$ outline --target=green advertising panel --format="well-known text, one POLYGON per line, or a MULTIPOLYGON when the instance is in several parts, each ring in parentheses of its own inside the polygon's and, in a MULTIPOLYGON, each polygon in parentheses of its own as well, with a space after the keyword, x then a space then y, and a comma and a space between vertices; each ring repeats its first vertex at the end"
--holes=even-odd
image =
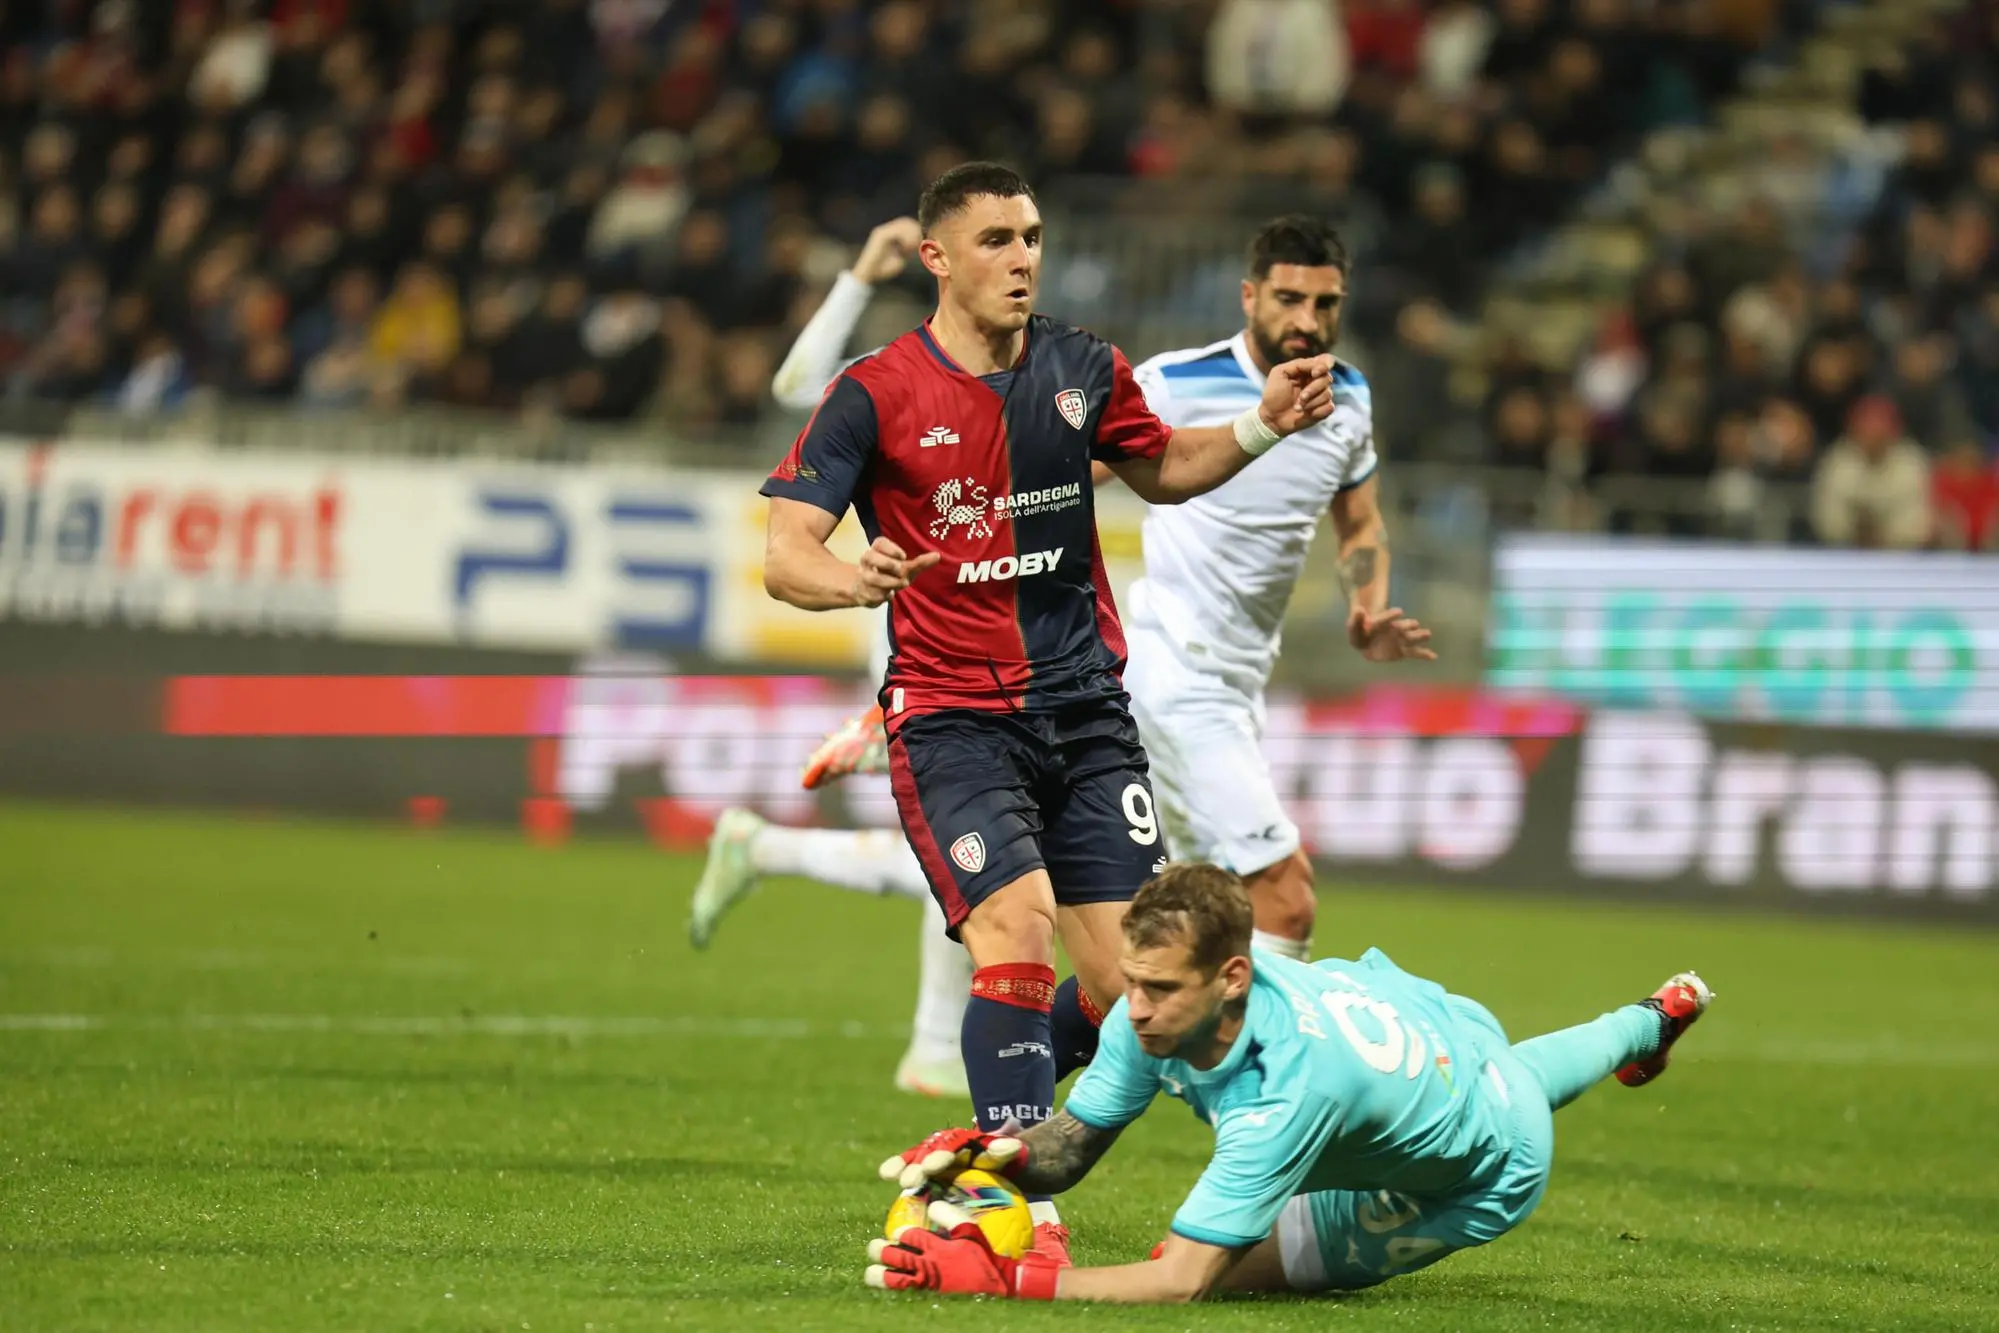
POLYGON ((1679 708, 1712 718, 1855 726, 1999 732, 1999 559, 1945 554, 1854 552, 1536 537, 1505 538, 1496 552, 1486 680, 1496 688, 1554 692, 1609 706, 1679 708))

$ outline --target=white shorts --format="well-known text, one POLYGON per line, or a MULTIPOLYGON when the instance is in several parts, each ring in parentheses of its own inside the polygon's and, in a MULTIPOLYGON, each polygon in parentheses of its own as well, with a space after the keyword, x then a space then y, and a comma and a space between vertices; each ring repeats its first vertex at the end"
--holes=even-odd
POLYGON ((1188 666, 1173 649, 1168 637, 1135 626, 1127 631, 1128 659, 1124 681, 1148 756, 1155 800, 1168 838, 1169 854, 1177 860, 1206 860, 1246 877, 1290 857, 1300 846, 1299 828, 1286 816, 1262 750, 1263 700, 1213 675, 1188 666))

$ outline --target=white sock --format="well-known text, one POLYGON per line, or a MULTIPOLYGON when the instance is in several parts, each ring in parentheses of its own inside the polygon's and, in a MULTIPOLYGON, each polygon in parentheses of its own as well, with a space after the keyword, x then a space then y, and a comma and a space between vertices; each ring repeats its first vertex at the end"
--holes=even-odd
POLYGON ((910 1057, 922 1064, 957 1064, 960 1060, 960 1037, 973 969, 968 950, 945 935, 945 918, 933 898, 921 920, 919 990, 911 1038, 910 1057))
POLYGON ((1296 940, 1276 935, 1260 930, 1253 930, 1252 941, 1254 947, 1270 951, 1304 962, 1311 961, 1311 943, 1310 939, 1296 940))
POLYGON ((762 875, 795 875, 866 893, 887 894, 929 900, 929 888, 916 859, 899 830, 850 830, 802 829, 769 824, 758 833, 751 846, 751 863, 762 875))

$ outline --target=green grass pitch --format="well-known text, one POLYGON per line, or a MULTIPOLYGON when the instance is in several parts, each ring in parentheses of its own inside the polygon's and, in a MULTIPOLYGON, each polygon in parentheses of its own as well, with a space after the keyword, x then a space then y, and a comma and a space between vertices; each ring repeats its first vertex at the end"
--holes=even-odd
MULTIPOLYGON (((790 883, 770 884, 697 956, 681 931, 695 864, 631 842, 538 850, 509 835, 0 806, 0 1329, 447 1329, 1502 1329, 1999 1328, 1999 937, 1459 894, 1333 889, 1323 899, 1319 943, 1329 953, 1380 944, 1402 965, 1488 1002, 1516 1038, 1590 1017, 1692 964, 1720 995, 1665 1079, 1643 1091, 1604 1086, 1560 1115, 1555 1183, 1536 1217, 1503 1241, 1353 1298, 1227 1300, 1189 1311, 1032 1307, 889 1296, 862 1287, 863 1250, 889 1200, 872 1173, 880 1157, 963 1112, 890 1089, 911 998, 916 908, 790 883)), ((1205 1160, 1206 1129, 1163 1101, 1065 1204, 1082 1262, 1126 1261, 1147 1251, 1205 1160)))

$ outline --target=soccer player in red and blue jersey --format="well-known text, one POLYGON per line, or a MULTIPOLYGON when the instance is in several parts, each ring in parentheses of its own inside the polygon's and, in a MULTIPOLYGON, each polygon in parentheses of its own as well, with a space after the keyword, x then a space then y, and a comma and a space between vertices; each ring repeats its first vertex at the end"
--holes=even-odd
MULTIPOLYGON (((972 162, 939 176, 920 200, 920 258, 939 284, 938 308, 926 323, 843 371, 762 493, 771 498, 765 580, 771 596, 810 611, 891 603, 892 658, 881 692, 899 817, 949 922, 976 965, 960 1042, 978 1126, 1031 1125, 1051 1115, 1059 1064, 1086 1061, 1103 1013, 1123 990, 1117 964, 1123 908, 1165 858, 1142 749, 1120 680, 1125 645, 1096 539, 1091 463, 1100 460, 1148 502, 1171 505, 1219 486, 1280 440, 1330 414, 1332 358, 1321 355, 1274 367, 1258 404, 1224 427, 1169 429, 1148 408, 1122 352, 1087 332, 1033 314, 1044 231, 1030 186, 1008 167, 972 162), (825 544, 850 505, 873 543, 856 566, 839 559, 825 544), (1052 964, 1058 931, 1077 973, 1058 993, 1052 964)), ((1051 1203, 1036 1202, 1038 1247, 1067 1248, 1051 1203)))

